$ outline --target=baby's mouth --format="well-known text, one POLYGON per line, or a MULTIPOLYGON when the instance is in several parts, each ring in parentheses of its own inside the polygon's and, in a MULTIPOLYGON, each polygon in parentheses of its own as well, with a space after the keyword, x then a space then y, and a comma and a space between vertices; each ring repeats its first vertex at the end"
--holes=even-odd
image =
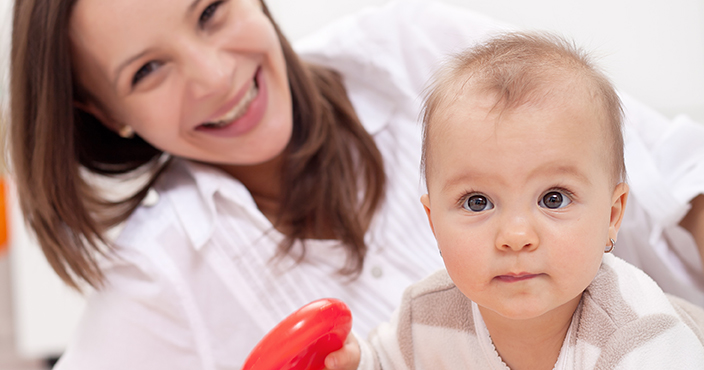
POLYGON ((496 276, 495 279, 496 279, 503 282, 516 282, 533 279, 543 274, 538 274, 526 273, 525 272, 521 273, 511 273, 503 275, 496 276))
POLYGON ((257 96, 259 89, 256 77, 250 88, 241 99, 231 110, 212 122, 203 123, 200 126, 204 128, 218 128, 225 127, 243 116, 247 111, 251 103, 257 96))

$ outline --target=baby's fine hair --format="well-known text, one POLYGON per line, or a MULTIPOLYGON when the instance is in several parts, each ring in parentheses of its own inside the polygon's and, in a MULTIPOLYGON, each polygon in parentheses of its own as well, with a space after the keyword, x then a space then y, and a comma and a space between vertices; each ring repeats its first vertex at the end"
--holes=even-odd
POLYGON ((616 181, 625 181, 626 176, 623 152, 622 119, 623 113, 620 99, 608 78, 592 62, 586 52, 561 37, 547 33, 532 33, 512 32, 493 37, 452 57, 433 77, 426 92, 422 114, 423 128, 423 145, 421 170, 427 181, 431 144, 429 139, 433 131, 431 123, 438 112, 454 103, 458 94, 468 86, 480 93, 495 94, 497 98, 494 108, 504 112, 527 104, 557 97, 551 91, 558 81, 565 81, 565 76, 585 87, 590 100, 600 105, 607 132, 605 139, 610 141, 610 146, 613 177, 616 181))

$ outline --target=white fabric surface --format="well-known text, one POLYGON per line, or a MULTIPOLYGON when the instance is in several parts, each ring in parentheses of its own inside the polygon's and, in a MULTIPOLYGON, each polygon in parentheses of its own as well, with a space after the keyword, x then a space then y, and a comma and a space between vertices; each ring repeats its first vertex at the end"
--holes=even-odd
MULTIPOLYGON (((420 132, 418 121, 421 89, 444 55, 460 50, 505 25, 466 10, 427 1, 395 1, 380 9, 370 9, 339 21, 296 46, 305 59, 333 67, 342 73, 352 101, 365 127, 372 133, 384 157, 389 184, 385 202, 367 235, 370 249, 361 277, 351 282, 334 274, 345 255, 330 241, 310 241, 306 261, 292 270, 290 258, 274 266, 269 261, 281 236, 257 208, 248 191, 240 183, 214 169, 180 159, 155 187, 160 199, 154 204, 142 207, 132 215, 117 242, 119 259, 106 264, 107 287, 90 296, 81 325, 56 369, 145 369, 237 369, 260 338, 280 320, 309 301, 323 297, 341 298, 351 307, 354 317, 354 330, 362 336, 389 316, 399 302, 403 289, 442 265, 419 200, 423 187, 419 176, 420 132)), ((650 244, 630 244, 624 234, 618 241, 617 251, 638 250, 638 257, 652 252, 650 244)), ((675 264, 654 267, 667 276, 694 273, 675 264)), ((641 129, 649 134, 669 123, 662 121, 649 128, 645 123, 641 129)), ((679 279, 674 284, 689 290, 688 279, 679 279)), ((646 145, 646 154, 659 149, 646 145)), ((686 196, 676 198, 685 203, 686 196)))

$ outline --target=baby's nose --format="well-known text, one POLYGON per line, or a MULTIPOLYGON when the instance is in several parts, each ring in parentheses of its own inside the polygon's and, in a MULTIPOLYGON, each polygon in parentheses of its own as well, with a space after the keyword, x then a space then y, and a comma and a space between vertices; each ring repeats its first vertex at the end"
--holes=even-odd
POLYGON ((525 250, 529 251, 537 248, 539 240, 538 236, 529 217, 522 215, 511 215, 504 218, 497 235, 496 244, 497 248, 504 251, 520 251, 525 250))

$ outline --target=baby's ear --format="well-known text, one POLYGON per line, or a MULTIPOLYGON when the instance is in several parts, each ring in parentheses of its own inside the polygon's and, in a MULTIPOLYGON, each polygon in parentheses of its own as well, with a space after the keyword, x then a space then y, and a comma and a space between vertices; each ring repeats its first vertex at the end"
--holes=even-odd
POLYGON ((425 194, 421 196, 420 200, 423 205, 425 211, 428 219, 429 224, 434 235, 435 233, 433 223, 431 215, 430 203, 430 199, 428 194, 425 194))
POLYGON ((624 182, 620 182, 615 188, 612 197, 612 203, 610 219, 609 236, 611 239, 616 240, 619 229, 625 213, 625 209, 629 192, 629 186, 624 182))

